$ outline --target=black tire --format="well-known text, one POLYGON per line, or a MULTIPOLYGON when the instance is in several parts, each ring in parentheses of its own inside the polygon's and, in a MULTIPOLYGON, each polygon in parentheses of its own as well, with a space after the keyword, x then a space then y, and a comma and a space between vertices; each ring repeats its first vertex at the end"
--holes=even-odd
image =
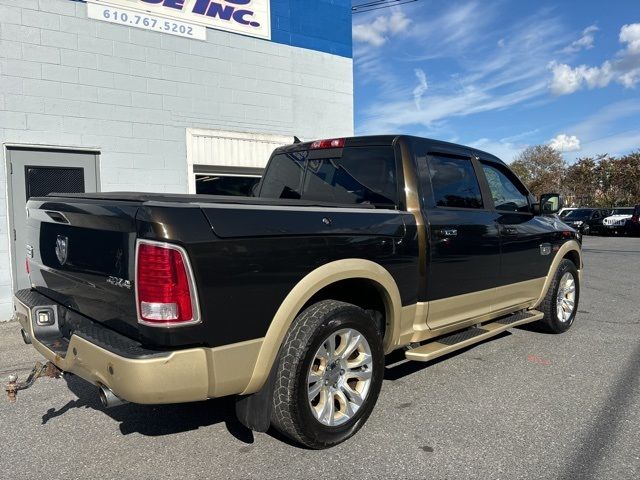
POLYGON ((541 324, 545 330, 551 333, 562 333, 568 330, 573 323, 578 310, 580 291, 580 282, 577 267, 570 259, 563 259, 558 268, 540 309, 544 314, 541 324), (575 284, 575 298, 573 310, 569 318, 565 321, 559 321, 557 313, 557 297, 560 286, 560 281, 565 273, 570 273, 573 277, 575 284))
POLYGON ((333 300, 323 300, 309 307, 297 317, 285 338, 280 354, 273 396, 271 423, 281 433, 304 446, 315 449, 328 448, 344 441, 356 433, 364 424, 373 410, 381 388, 384 370, 384 355, 381 337, 371 316, 357 306, 333 300), (368 391, 361 406, 349 420, 337 426, 327 426, 317 419, 310 406, 307 376, 317 351, 333 333, 346 328, 355 330, 364 336, 371 350, 371 378, 368 391))

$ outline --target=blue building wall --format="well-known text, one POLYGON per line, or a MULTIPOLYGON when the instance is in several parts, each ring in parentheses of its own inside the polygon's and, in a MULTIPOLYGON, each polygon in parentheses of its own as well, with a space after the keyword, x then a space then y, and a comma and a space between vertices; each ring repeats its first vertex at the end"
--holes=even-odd
POLYGON ((352 57, 352 17, 350 0, 271 0, 272 41, 297 47, 319 51, 350 58, 352 57))

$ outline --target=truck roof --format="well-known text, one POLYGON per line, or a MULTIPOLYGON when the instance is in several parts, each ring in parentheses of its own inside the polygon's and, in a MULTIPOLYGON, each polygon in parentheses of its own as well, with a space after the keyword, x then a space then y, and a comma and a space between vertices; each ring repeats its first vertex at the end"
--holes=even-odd
MULTIPOLYGON (((473 153, 485 159, 501 163, 505 163, 493 154, 468 146, 434 139, 402 134, 390 135, 353 136, 351 137, 345 137, 345 147, 387 146, 393 145, 396 140, 401 139, 410 139, 419 140, 429 143, 432 148, 436 150, 460 151, 463 150, 467 152, 473 153)), ((284 146, 276 148, 273 154, 291 152, 309 149, 313 141, 308 141, 284 146)))

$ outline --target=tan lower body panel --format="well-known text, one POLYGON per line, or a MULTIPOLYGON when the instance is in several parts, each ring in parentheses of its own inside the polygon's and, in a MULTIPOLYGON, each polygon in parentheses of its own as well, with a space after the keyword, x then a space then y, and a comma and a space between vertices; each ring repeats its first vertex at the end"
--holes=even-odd
POLYGON ((16 299, 17 317, 23 329, 30 334, 34 348, 63 371, 75 374, 93 384, 107 386, 119 397, 130 402, 144 404, 161 404, 197 401, 241 392, 249 382, 263 339, 257 339, 216 348, 194 348, 175 351, 164 357, 139 359, 133 359, 122 357, 100 347, 76 335, 72 335, 65 357, 57 355, 36 339, 33 333, 29 309, 16 299))
POLYGON ((526 318, 509 323, 503 323, 495 322, 482 325, 481 329, 487 331, 480 334, 454 344, 446 344, 435 341, 407 351, 405 355, 408 360, 426 362, 460 349, 475 344, 492 337, 510 328, 542 319, 544 315, 540 312, 532 310, 526 318))
POLYGON ((546 277, 535 279, 490 289, 428 302, 419 302, 413 305, 403 307, 401 333, 398 346, 406 345, 413 342, 419 342, 480 323, 488 321, 515 311, 531 308, 540 294, 545 283, 546 277))

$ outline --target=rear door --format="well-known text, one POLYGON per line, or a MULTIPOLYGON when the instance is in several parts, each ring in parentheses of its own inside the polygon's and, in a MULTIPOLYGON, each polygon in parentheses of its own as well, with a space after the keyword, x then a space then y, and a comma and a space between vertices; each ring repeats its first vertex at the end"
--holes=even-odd
POLYGON ((434 329, 463 321, 489 313, 494 299, 494 289, 499 279, 499 233, 496 226, 496 215, 484 201, 478 177, 478 164, 471 157, 460 152, 453 155, 447 152, 431 152, 425 156, 417 158, 423 193, 425 222, 429 238, 429 248, 426 287, 426 299, 429 303, 427 323, 430 328, 434 329))
POLYGON ((13 264, 13 291, 31 287, 24 265, 26 254, 26 202, 32 197, 45 196, 50 193, 72 193, 95 192, 98 188, 98 152, 87 152, 18 148, 9 148, 7 152, 11 179, 10 203, 11 245, 13 264))
POLYGON ((552 245, 556 231, 554 218, 533 215, 528 191, 515 175, 504 164, 486 159, 480 159, 486 185, 491 197, 500 235, 501 254, 499 287, 496 291, 496 300, 491 310, 498 311, 531 300, 539 295, 544 278, 547 274, 552 257, 552 245))

